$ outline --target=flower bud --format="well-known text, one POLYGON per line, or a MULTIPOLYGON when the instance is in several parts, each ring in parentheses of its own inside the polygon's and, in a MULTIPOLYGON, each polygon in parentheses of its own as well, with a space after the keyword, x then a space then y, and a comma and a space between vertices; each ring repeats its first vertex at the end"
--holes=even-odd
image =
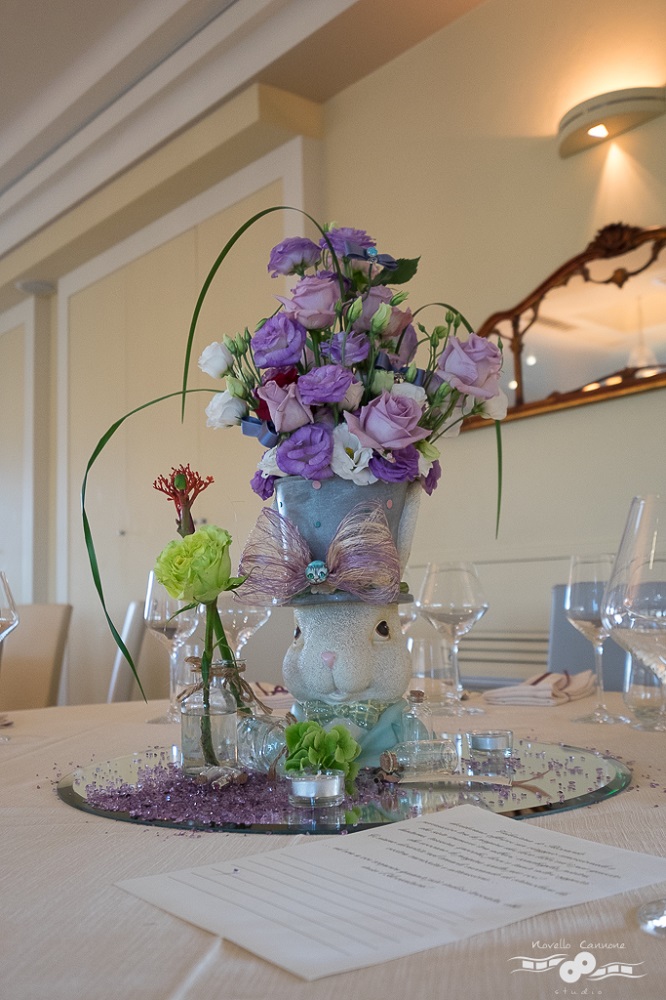
POLYGON ((394 306, 398 306, 408 298, 408 293, 404 291, 400 291, 395 293, 390 300, 389 304, 393 307, 394 306))
POLYGON ((346 314, 346 318, 349 324, 353 324, 361 315, 363 307, 363 301, 360 296, 355 298, 349 307, 346 314))
POLYGON ((383 301, 378 307, 371 320, 371 333, 376 335, 382 333, 387 327, 391 318, 391 306, 387 303, 383 301))
POLYGON ((373 374, 371 386, 372 391, 375 395, 379 395, 385 390, 390 392, 394 383, 394 373, 391 371, 385 371, 381 369, 376 369, 373 374))
POLYGON ((235 340, 227 335, 224 335, 222 342, 232 355, 235 356, 236 354, 236 345, 235 340))
POLYGON ((246 394, 245 386, 241 380, 233 376, 227 376, 226 383, 226 387, 230 395, 237 398, 244 398, 246 394))

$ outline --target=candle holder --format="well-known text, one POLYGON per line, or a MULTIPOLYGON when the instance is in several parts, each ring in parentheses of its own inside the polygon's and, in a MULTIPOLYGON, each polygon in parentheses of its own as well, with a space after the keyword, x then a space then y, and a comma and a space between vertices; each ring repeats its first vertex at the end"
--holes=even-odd
POLYGON ((466 734, 469 747, 469 775, 500 776, 509 773, 512 754, 513 738, 512 730, 490 730, 488 731, 473 731, 466 734))
POLYGON ((302 771, 288 775, 290 784, 289 801, 293 806, 326 807, 342 804, 345 796, 345 773, 340 770, 324 770, 320 771, 302 771))

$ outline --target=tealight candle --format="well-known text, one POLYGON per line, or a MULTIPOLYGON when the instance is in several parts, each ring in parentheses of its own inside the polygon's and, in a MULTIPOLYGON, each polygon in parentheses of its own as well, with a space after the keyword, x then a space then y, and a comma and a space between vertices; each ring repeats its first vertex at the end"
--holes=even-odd
POLYGON ((469 774, 500 775, 507 771, 512 754, 513 736, 512 730, 491 730, 489 731, 473 731, 466 734, 469 747, 469 774))
POLYGON ((318 772, 304 771, 288 775, 290 785, 289 800, 291 804, 296 805, 315 807, 326 807, 342 804, 345 794, 345 775, 343 771, 337 770, 326 770, 318 772))

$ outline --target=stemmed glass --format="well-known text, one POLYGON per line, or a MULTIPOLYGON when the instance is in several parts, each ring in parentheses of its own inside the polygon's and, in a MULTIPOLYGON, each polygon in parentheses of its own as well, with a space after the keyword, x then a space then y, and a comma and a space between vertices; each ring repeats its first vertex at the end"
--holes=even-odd
MULTIPOLYGON (((0 570, 0 643, 19 625, 19 616, 10 587, 4 572, 0 570)), ((9 737, 1 736, 0 742, 10 742, 9 737)))
POLYGON ((609 554, 589 556, 573 556, 570 563, 569 578, 565 595, 564 608, 568 622, 593 645, 596 678, 597 704, 591 713, 573 721, 584 723, 611 724, 630 723, 629 719, 623 716, 610 713, 606 707, 603 682, 603 647, 609 633, 602 621, 602 611, 603 595, 613 567, 613 556, 609 554))
MULTIPOLYGON (((418 618, 418 610, 415 599, 411 599, 407 602, 398 603, 398 609, 400 625, 403 635, 408 635, 410 629, 413 624, 418 618)), ((411 577, 411 573, 407 568, 402 575, 403 582, 407 584, 409 589, 409 594, 414 598, 415 594, 411 577)))
MULTIPOLYGON (((611 576, 603 599, 602 618, 613 640, 656 674, 662 682, 666 682, 666 496, 653 494, 633 499, 611 576)), ((638 909, 638 918, 641 928, 651 933, 662 935, 666 927, 666 897, 648 902, 638 909)))
POLYGON ((147 627, 157 638, 168 646, 170 661, 170 704, 167 714, 147 721, 160 724, 180 721, 180 711, 177 699, 178 689, 178 655, 181 646, 194 632, 198 624, 198 612, 196 607, 180 610, 187 607, 185 602, 173 599, 151 571, 149 575, 144 608, 144 621, 147 627))
POLYGON ((462 705, 461 698, 463 690, 460 680, 458 657, 460 638, 467 634, 488 610, 488 604, 484 596, 475 566, 468 562, 449 562, 445 563, 429 563, 422 584, 417 602, 418 610, 433 626, 446 642, 452 679, 454 699, 446 714, 464 715, 473 714, 484 714, 482 709, 462 705))
POLYGON ((232 648, 237 659, 241 657, 242 651, 247 642, 258 629, 267 622, 271 614, 271 609, 267 607, 242 604, 230 591, 220 593, 217 603, 218 611, 229 643, 232 648))

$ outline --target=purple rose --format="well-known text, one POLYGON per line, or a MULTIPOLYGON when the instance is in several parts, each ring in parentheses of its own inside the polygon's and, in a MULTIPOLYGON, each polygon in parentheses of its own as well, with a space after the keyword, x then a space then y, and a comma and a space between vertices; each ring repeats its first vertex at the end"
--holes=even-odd
MULTIPOLYGON (((415 356, 418 342, 417 335, 413 326, 410 322, 397 336, 387 336, 386 331, 382 334, 380 342, 381 348, 386 351, 395 369, 408 366, 415 356)), ((394 308, 393 313, 400 311, 394 308)))
MULTIPOLYGON (((365 231, 348 227, 339 227, 330 230, 327 234, 329 240, 337 256, 341 257, 345 255, 348 244, 355 244, 366 249, 371 247, 375 247, 376 243, 365 231)), ((328 244, 323 237, 319 242, 319 246, 325 250, 329 249, 328 244)))
POLYGON ((271 250, 268 267, 272 277, 297 273, 302 274, 306 268, 317 264, 321 258, 321 252, 317 245, 309 239, 300 237, 292 237, 284 240, 271 250))
POLYGON ((251 345, 254 361, 258 368, 279 367, 284 367, 297 364, 300 359, 305 343, 307 332, 305 328, 292 317, 281 312, 270 318, 266 322, 252 337, 251 345))
POLYGON ((451 336, 437 363, 437 370, 449 384, 463 394, 467 394, 479 399, 490 399, 499 393, 499 378, 502 360, 502 354, 498 347, 487 339, 471 333, 467 341, 460 341, 456 336, 451 336))
POLYGON ((331 431, 323 425, 309 425, 300 428, 277 446, 276 459, 278 467, 287 475, 299 475, 310 480, 331 478, 333 474, 330 466, 333 450, 333 437, 331 431))
POLYGON ((330 275, 322 276, 304 276, 293 289, 291 298, 277 296, 278 300, 282 302, 285 308, 285 312, 308 330, 318 330, 331 326, 337 317, 335 307, 340 297, 340 288, 338 282, 330 275))
POLYGON ((406 396, 394 396, 385 391, 380 396, 373 399, 356 414, 345 412, 345 419, 350 429, 359 439, 363 445, 379 450, 404 448, 428 436, 430 431, 417 425, 422 415, 422 408, 414 399, 406 396))
POLYGON ((435 459, 426 477, 421 476, 421 483, 426 493, 430 496, 436 488, 442 472, 440 462, 435 459))
POLYGON ((281 386, 275 381, 271 381, 257 388, 256 395, 266 402, 270 414, 270 418, 278 433, 289 433, 306 424, 312 422, 313 418, 310 408, 304 404, 301 399, 297 384, 293 382, 285 386, 281 386))
POLYGON ((351 370, 340 365, 326 365, 312 370, 298 379, 298 388, 302 401, 307 404, 314 404, 339 403, 344 399, 353 379, 353 374, 351 370))
POLYGON ((328 343, 322 346, 322 350, 333 362, 349 366, 360 362, 366 359, 370 350, 369 338, 363 333, 351 330, 336 332, 328 343))
POLYGON ((274 493, 274 484, 277 477, 273 476, 264 476, 261 470, 257 470, 250 483, 252 490, 263 500, 270 499, 274 493))
POLYGON ((371 458, 368 467, 376 478, 388 482, 394 482, 413 481, 419 478, 419 452, 412 444, 404 448, 398 449, 392 452, 392 460, 386 457, 375 455, 371 458))

